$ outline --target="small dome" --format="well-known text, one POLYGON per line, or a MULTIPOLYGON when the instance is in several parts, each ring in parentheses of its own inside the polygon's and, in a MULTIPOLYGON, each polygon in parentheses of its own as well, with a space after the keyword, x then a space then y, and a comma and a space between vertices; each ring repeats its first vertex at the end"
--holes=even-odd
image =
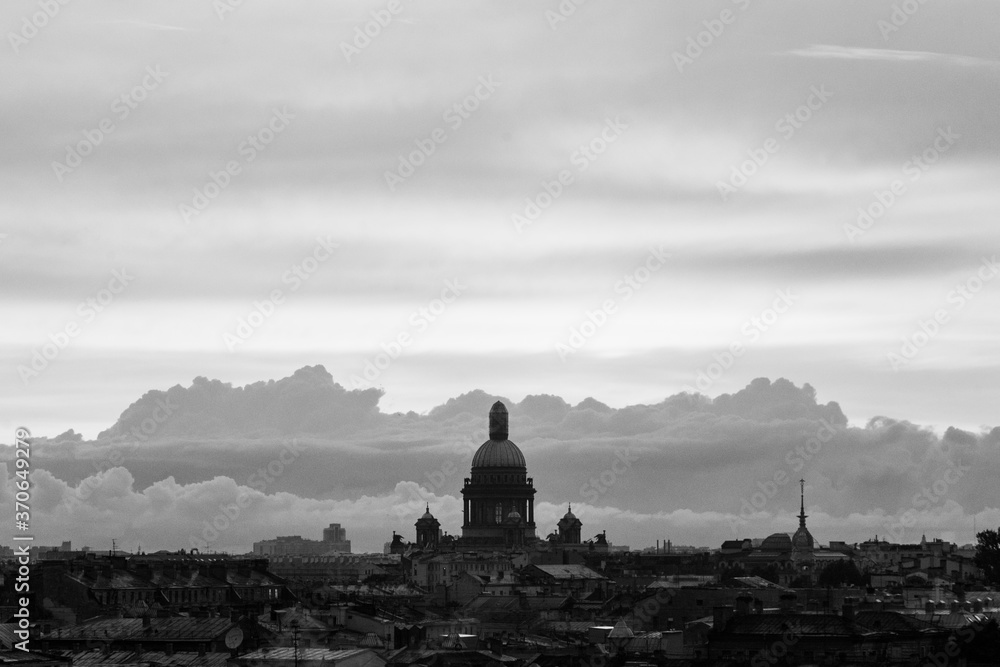
POLYGON ((510 512, 507 516, 508 519, 520 520, 521 518, 520 512, 519 514, 516 509, 510 512))
POLYGON ((416 522, 418 527, 430 525, 439 525, 439 523, 433 515, 429 512, 429 506, 428 504, 424 515, 421 516, 416 522))
POLYGON ((792 545, 790 536, 786 533, 775 533, 764 539, 759 548, 762 551, 791 551, 792 545))
POLYGON ((801 526, 793 535, 791 540, 793 549, 814 549, 814 538, 804 526, 801 526))
POLYGON ((517 468, 526 469, 526 463, 522 452, 511 440, 490 440, 483 443, 474 456, 472 462, 472 468, 517 468))
POLYGON ((571 508, 571 503, 568 507, 568 511, 567 512, 564 516, 563 518, 572 520, 578 518, 572 513, 571 508))

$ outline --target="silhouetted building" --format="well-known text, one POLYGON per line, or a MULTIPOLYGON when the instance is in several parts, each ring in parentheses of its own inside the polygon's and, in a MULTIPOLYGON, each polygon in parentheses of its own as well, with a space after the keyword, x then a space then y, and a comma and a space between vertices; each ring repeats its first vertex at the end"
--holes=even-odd
POLYGON ((440 524, 437 519, 433 517, 429 510, 429 506, 427 504, 425 514, 415 523, 416 533, 416 543, 418 547, 426 549, 433 549, 437 548, 440 537, 440 524))
POLYGON ((293 555, 304 556, 326 554, 332 552, 351 553, 351 541, 346 539, 346 530, 338 524, 332 524, 323 530, 323 540, 319 541, 315 540, 305 539, 298 535, 290 536, 280 536, 271 540, 265 540, 253 543, 253 551, 255 555, 270 556, 293 555))
POLYGON ((464 503, 464 519, 461 542, 462 547, 516 548, 535 540, 535 528, 533 503, 535 492, 532 478, 527 476, 525 459, 520 449, 508 439, 508 411, 502 402, 496 401, 489 413, 490 438, 478 449, 473 458, 470 478, 466 478, 462 492, 464 503))
POLYGON ((559 542, 563 544, 581 544, 581 535, 582 523, 572 512, 571 504, 566 513, 558 523, 559 538, 559 542))

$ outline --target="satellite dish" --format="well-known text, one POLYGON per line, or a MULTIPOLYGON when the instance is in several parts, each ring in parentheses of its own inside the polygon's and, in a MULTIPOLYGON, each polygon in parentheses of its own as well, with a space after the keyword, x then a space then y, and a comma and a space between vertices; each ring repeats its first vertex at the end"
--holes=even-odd
POLYGON ((224 640, 227 648, 232 649, 236 649, 243 642, 244 634, 242 630, 238 627, 233 627, 226 635, 224 640))

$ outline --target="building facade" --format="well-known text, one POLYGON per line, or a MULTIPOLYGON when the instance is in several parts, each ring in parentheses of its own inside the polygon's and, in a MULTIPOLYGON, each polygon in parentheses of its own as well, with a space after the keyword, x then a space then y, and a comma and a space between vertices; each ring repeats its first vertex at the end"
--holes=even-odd
POLYGON ((535 540, 534 501, 535 491, 532 478, 527 476, 526 463, 522 452, 509 438, 508 410, 501 401, 497 401, 492 407, 489 414, 490 439, 480 446, 473 458, 470 477, 465 479, 463 488, 464 516, 461 541, 464 547, 517 548, 535 540))

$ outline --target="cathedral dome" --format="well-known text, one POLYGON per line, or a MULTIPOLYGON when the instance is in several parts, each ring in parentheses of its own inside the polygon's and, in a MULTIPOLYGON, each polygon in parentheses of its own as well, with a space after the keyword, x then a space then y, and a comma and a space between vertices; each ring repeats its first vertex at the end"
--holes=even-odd
POLYGON ((489 416, 490 439, 481 446, 474 455, 472 462, 472 468, 517 468, 526 469, 526 462, 520 449, 508 439, 508 410, 502 402, 498 401, 492 406, 489 416))
POLYGON ((474 456, 472 462, 472 468, 517 468, 526 469, 526 463, 522 452, 511 440, 490 440, 483 443, 474 456))

